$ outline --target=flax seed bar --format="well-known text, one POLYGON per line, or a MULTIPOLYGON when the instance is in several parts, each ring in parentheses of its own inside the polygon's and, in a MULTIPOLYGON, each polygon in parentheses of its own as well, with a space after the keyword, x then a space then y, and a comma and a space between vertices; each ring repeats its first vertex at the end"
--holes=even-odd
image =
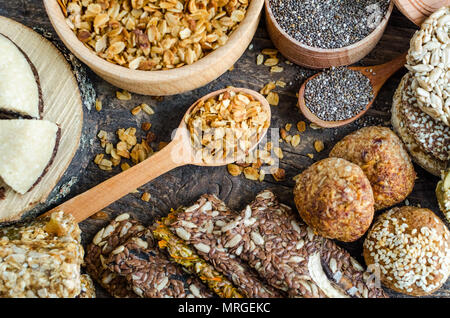
POLYGON ((239 292, 229 280, 216 270, 208 263, 196 253, 194 249, 190 247, 182 240, 172 233, 166 225, 167 220, 163 218, 153 232, 154 236, 158 241, 158 245, 161 249, 165 249, 168 253, 171 260, 182 266, 185 270, 198 276, 202 282, 203 282, 220 297, 225 298, 242 298, 245 296, 239 292))
POLYGON ((357 263, 332 242, 314 234, 311 228, 297 222, 296 218, 289 207, 279 203, 271 191, 264 191, 256 196, 255 201, 245 208, 237 218, 222 227, 224 245, 230 252, 246 261, 263 277, 273 286, 287 292, 290 297, 355 297, 362 296, 373 297, 384 296, 383 291, 372 284, 368 284, 362 279, 363 273, 362 268, 358 267, 358 274, 355 274, 356 268, 347 264, 357 263), (328 260, 331 265, 328 266, 335 275, 331 280, 324 270, 322 264, 324 260, 328 260), (333 256, 332 251, 341 256, 338 263, 333 256))
POLYGON ((0 297, 76 297, 81 291, 80 275, 80 267, 82 263, 84 252, 80 242, 80 230, 78 226, 70 215, 66 215, 61 212, 55 212, 49 216, 21 223, 16 226, 12 226, 0 229, 0 297))
POLYGON ((168 260, 166 255, 162 253, 155 247, 153 237, 150 230, 146 229, 144 233, 141 237, 132 237, 124 244, 119 246, 112 251, 106 261, 110 270, 126 278, 133 290, 138 296, 148 298, 199 298, 212 297, 213 294, 196 278, 185 273, 178 265, 173 263, 168 260))
POLYGON ((134 220, 130 219, 128 213, 120 215, 108 225, 100 230, 94 237, 92 242, 87 247, 86 252, 85 263, 87 271, 91 276, 95 280, 113 296, 119 298, 133 298, 138 297, 133 291, 126 278, 110 270, 106 264, 105 260, 114 249, 125 242, 132 237, 138 237, 143 234, 145 227, 134 220))
POLYGON ((168 217, 173 220, 169 227, 173 233, 177 234, 181 238, 188 244, 194 247, 199 255, 209 262, 220 272, 233 282, 237 289, 247 297, 252 298, 266 298, 281 297, 280 292, 268 285, 262 282, 256 273, 244 262, 240 259, 234 256, 229 254, 227 249, 222 244, 220 239, 221 227, 234 219, 237 215, 230 211, 222 201, 213 195, 204 195, 192 206, 185 209, 183 208, 171 213, 168 217))

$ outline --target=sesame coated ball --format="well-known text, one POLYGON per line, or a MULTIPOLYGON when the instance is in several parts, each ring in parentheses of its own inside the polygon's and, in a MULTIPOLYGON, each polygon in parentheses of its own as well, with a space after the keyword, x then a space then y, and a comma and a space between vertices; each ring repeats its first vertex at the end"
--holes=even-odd
POLYGON ((387 208, 403 201, 411 192, 414 186, 416 175, 413 165, 405 147, 397 135, 387 127, 372 126, 360 129, 346 136, 334 146, 330 153, 330 157, 337 157, 346 159, 360 166, 370 181, 373 190, 375 202, 375 210, 387 208))
POLYGON ((445 225, 430 209, 405 206, 400 208, 394 208, 378 217, 364 242, 364 259, 369 269, 380 277, 381 282, 387 287, 402 293, 414 296, 422 296, 430 294, 439 289, 448 279, 450 271, 450 236, 449 231, 445 225))
POLYGON ((341 158, 328 158, 315 163, 296 177, 296 185, 294 189, 294 198, 296 206, 301 217, 316 233, 324 237, 349 242, 357 240, 367 231, 372 221, 374 213, 374 200, 371 186, 369 181, 359 166, 341 158))

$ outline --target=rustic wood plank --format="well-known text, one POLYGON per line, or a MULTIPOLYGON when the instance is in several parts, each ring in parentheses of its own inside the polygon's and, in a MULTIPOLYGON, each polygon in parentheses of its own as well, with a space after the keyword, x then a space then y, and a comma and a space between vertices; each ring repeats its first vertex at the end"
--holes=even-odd
MULTIPOLYGON (((296 109, 296 93, 303 81, 315 72, 293 65, 286 65, 283 61, 284 72, 271 74, 268 67, 255 65, 256 56, 262 48, 273 47, 265 29, 265 23, 263 18, 252 42, 252 49, 247 49, 235 65, 234 70, 228 72, 215 81, 197 90, 179 95, 165 98, 159 102, 147 96, 136 95, 129 101, 120 101, 115 98, 116 88, 108 84, 90 71, 88 73, 99 98, 103 103, 103 110, 99 112, 85 109, 85 128, 83 132, 88 151, 83 154, 83 159, 89 163, 77 183, 73 185, 67 197, 71 197, 88 189, 118 172, 119 168, 111 172, 102 171, 92 162, 94 154, 104 152, 95 136, 99 128, 113 133, 119 128, 138 127, 146 120, 152 123, 152 130, 158 137, 157 141, 169 141, 172 130, 176 128, 186 109, 199 97, 209 92, 229 85, 252 88, 258 90, 271 80, 281 79, 288 83, 287 87, 275 89, 280 95, 280 105, 272 108, 273 115, 272 127, 282 127, 287 123, 295 124, 304 117, 296 109), (146 115, 131 116, 130 109, 143 102, 151 105, 157 112, 150 118, 146 115)), ((218 194, 231 208, 240 209, 252 200, 256 193, 267 188, 273 190, 282 201, 294 207, 292 193, 294 183, 292 178, 315 161, 325 158, 336 141, 359 127, 375 124, 389 125, 391 103, 393 94, 405 71, 401 70, 390 79, 382 89, 371 110, 362 118, 356 122, 341 128, 326 130, 314 130, 310 128, 303 134, 301 144, 295 149, 284 143, 281 144, 285 154, 280 166, 285 169, 287 177, 285 181, 277 182, 269 175, 262 183, 246 180, 243 176, 233 177, 228 174, 225 167, 215 168, 205 168, 190 166, 175 169, 139 189, 139 193, 128 195, 104 210, 112 217, 124 212, 129 212, 146 224, 150 224, 156 219, 181 204, 190 204, 200 195, 207 192, 218 194), (314 151, 313 142, 316 138, 325 142, 325 150, 318 154, 314 151), (145 190, 153 195, 148 203, 140 200, 140 196, 145 190), (307 152, 315 155, 313 160, 306 156, 307 152)), ((394 10, 385 34, 374 50, 358 64, 365 65, 376 65, 390 60, 408 49, 410 39, 417 27, 403 16, 398 10, 394 10)), ((0 0, 0 15, 8 16, 28 26, 38 26, 54 34, 40 1, 12 1, 0 0)), ((434 194, 434 189, 437 179, 417 166, 418 178, 415 188, 409 198, 410 204, 417 204, 431 209, 442 218, 434 194)), ((94 234, 109 221, 88 219, 81 224, 84 245, 90 241, 94 234)), ((361 262, 362 240, 349 244, 338 243, 346 248, 361 262)), ((431 297, 450 297, 450 281, 447 284, 431 297)), ((391 297, 406 297, 391 291, 387 291, 391 297)), ((106 293, 99 288, 98 296, 107 297, 106 293)), ((138 128, 139 137, 144 137, 144 133, 138 128)))

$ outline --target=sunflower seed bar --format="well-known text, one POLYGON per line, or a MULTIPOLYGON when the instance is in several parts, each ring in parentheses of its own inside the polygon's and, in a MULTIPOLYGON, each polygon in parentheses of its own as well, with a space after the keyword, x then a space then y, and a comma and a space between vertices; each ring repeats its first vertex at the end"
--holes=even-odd
POLYGON ((76 297, 80 292, 80 267, 83 261, 84 252, 80 242, 80 229, 71 216, 58 211, 49 216, 21 223, 16 226, 5 227, 0 229, 0 297, 76 297))
POLYGON ((212 297, 212 293, 196 278, 184 273, 178 265, 173 263, 168 260, 166 255, 161 253, 155 246, 153 237, 150 230, 146 230, 142 237, 132 237, 124 244, 119 246, 112 251, 106 261, 110 270, 126 277, 133 290, 138 296, 148 298, 199 298, 212 297))
POLYGON ((92 280, 88 274, 82 274, 80 278, 81 284, 81 291, 79 295, 75 298, 96 298, 96 294, 94 284, 92 280))
MULTIPOLYGON (((289 207, 279 203, 273 193, 269 191, 264 191, 257 195, 253 203, 245 208, 243 212, 234 220, 222 227, 224 245, 229 251, 242 258, 273 286, 287 292, 290 297, 350 297, 359 295, 355 289, 359 290, 361 285, 362 294, 368 296, 383 295, 382 291, 371 285, 369 286, 361 279, 362 275, 356 274, 342 263, 336 264, 331 260, 330 255, 334 251, 341 256, 341 251, 334 243, 314 234, 311 228, 298 223, 294 215, 289 207), (328 278, 322 266, 322 259, 328 257, 333 270, 337 271, 338 265, 342 277, 335 276, 335 282, 328 278), (350 282, 351 286, 344 286, 343 277, 350 282)), ((347 254, 341 257, 348 262, 352 262, 347 254)))
POLYGON ((263 283, 256 273, 243 261, 228 253, 228 249, 223 246, 220 239, 221 227, 235 218, 236 214, 230 211, 222 201, 213 195, 204 195, 192 206, 185 209, 180 209, 170 214, 168 218, 173 218, 174 222, 170 224, 170 229, 187 243, 194 247, 199 255, 209 262, 214 265, 215 269, 225 275, 228 279, 232 281, 239 291, 249 298, 266 298, 281 297, 281 294, 274 288, 263 283))
POLYGON ((138 237, 143 234, 145 228, 135 220, 131 220, 129 214, 126 213, 119 216, 104 228, 101 229, 94 237, 91 244, 87 246, 85 261, 87 271, 91 276, 95 280, 113 296, 119 298, 129 298, 138 297, 132 290, 126 278, 110 270, 105 261, 112 251, 132 237, 138 237))
POLYGON ((183 266, 185 270, 198 276, 202 282, 203 282, 220 297, 225 298, 243 298, 244 296, 235 288, 231 282, 220 273, 214 269, 214 267, 208 263, 196 253, 194 249, 190 247, 182 240, 172 233, 165 224, 169 221, 163 219, 153 232, 154 236, 158 241, 158 245, 161 249, 165 249, 170 256, 171 260, 183 266))

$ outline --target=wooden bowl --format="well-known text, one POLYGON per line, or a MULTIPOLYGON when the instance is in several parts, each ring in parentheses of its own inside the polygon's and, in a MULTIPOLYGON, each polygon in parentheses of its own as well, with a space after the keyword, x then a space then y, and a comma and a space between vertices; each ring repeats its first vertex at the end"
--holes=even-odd
POLYGON ((286 33, 278 24, 270 8, 269 0, 265 0, 265 12, 267 28, 271 39, 275 46, 280 52, 284 56, 293 63, 306 67, 314 69, 319 69, 352 64, 360 60, 364 57, 376 46, 383 34, 394 6, 392 1, 385 16, 373 32, 363 39, 349 46, 336 49, 329 49, 317 48, 306 45, 296 40, 286 33))
POLYGON ((395 4, 400 11, 410 20, 417 25, 419 25, 430 15, 442 7, 450 4, 450 0, 394 0, 395 4))
POLYGON ((260 19, 263 4, 263 0, 251 0, 245 18, 231 35, 226 44, 191 65, 187 65, 176 69, 156 71, 148 71, 134 70, 111 63, 98 56, 81 42, 67 24, 61 9, 56 0, 43 0, 49 18, 58 35, 71 52, 88 66, 98 75, 113 85, 131 92, 147 95, 160 96, 177 94, 203 86, 217 78, 224 73, 237 61, 247 48, 255 33, 260 19))

